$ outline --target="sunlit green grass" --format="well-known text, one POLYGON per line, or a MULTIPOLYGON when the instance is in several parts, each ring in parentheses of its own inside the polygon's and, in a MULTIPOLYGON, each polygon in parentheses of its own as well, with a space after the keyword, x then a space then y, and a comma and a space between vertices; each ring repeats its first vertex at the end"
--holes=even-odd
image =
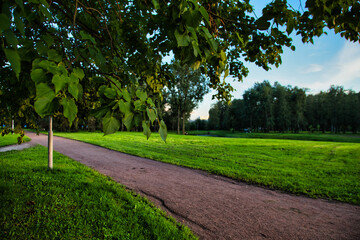
POLYGON ((174 164, 203 170, 235 179, 297 194, 338 200, 351 203, 360 204, 360 143, 348 143, 286 140, 227 138, 188 136, 181 136, 170 134, 165 145, 158 134, 153 134, 149 140, 141 133, 118 132, 112 135, 105 136, 101 133, 84 133, 57 133, 57 135, 79 140, 127 153, 174 164))
MULTIPOLYGON (((20 136, 17 134, 9 134, 2 136, 0 134, 0 147, 16 144, 18 143, 17 138, 20 136)), ((25 135, 23 139, 24 141, 25 142, 26 142, 30 140, 31 139, 26 136, 25 135)))
POLYGON ((45 147, 38 146, 30 149, 0 153, 0 239, 195 239, 189 229, 177 223, 172 219, 165 216, 163 212, 153 206, 149 201, 130 192, 116 182, 77 162, 54 152, 54 171, 47 170, 47 151, 45 147))
POLYGON ((199 131, 189 131, 188 133, 192 135, 207 135, 224 137, 241 138, 251 138, 274 139, 282 139, 297 140, 320 141, 346 142, 360 143, 360 134, 350 134, 352 133, 344 134, 318 133, 310 133, 306 132, 298 133, 261 133, 251 132, 253 133, 236 132, 232 133, 231 131, 217 130, 212 130, 208 131, 203 130, 199 131))

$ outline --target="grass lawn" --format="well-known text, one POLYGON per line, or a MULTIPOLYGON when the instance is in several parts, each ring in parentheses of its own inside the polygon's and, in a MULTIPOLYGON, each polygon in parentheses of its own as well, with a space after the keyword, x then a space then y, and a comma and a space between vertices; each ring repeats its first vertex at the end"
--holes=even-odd
POLYGON ((56 135, 79 140, 127 153, 174 164, 203 170, 247 182, 306 196, 327 198, 360 205, 360 143, 323 142, 315 141, 281 140, 265 139, 225 138, 172 135, 168 136, 167 144, 163 143, 159 135, 154 133, 148 141, 142 133, 122 132, 106 136, 101 133, 93 133, 82 132, 78 133, 56 133, 56 135))
MULTIPOLYGON (((9 134, 2 136, 0 134, 0 147, 16 144, 18 143, 17 138, 20 136, 17 134, 13 134, 15 135, 9 134)), ((26 136, 24 136, 24 142, 31 141, 29 140, 31 139, 26 136)))
POLYGON ((284 139, 295 140, 318 141, 326 141, 341 142, 345 142, 360 143, 360 135, 356 134, 338 134, 324 133, 326 134, 320 133, 309 133, 305 132, 301 133, 243 133, 237 132, 233 133, 230 131, 217 130, 209 131, 205 131, 189 131, 188 133, 191 135, 210 135, 223 137, 244 138, 252 138, 275 139, 284 139))
POLYGON ((56 168, 52 171, 47 170, 47 148, 40 146, 24 150, 0 153, 0 239, 192 239, 196 238, 189 229, 175 222, 172 218, 166 217, 164 212, 156 208, 147 200, 128 191, 116 182, 77 162, 55 152, 56 168))

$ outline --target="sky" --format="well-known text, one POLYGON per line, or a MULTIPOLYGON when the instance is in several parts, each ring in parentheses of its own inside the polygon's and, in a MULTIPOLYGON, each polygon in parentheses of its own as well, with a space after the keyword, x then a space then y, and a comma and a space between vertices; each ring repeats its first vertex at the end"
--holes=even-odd
MULTIPOLYGON (((233 82, 233 78, 229 77, 225 80, 231 84, 237 90, 232 93, 234 99, 242 99, 243 93, 257 82, 268 80, 272 85, 277 82, 284 86, 290 85, 308 89, 307 94, 315 94, 321 91, 327 91, 331 85, 342 86, 346 89, 351 89, 357 92, 360 92, 360 44, 351 42, 337 35, 331 30, 327 30, 328 35, 324 35, 319 38, 314 38, 314 44, 303 44, 300 37, 296 35, 292 36, 296 50, 293 51, 285 47, 282 57, 282 64, 277 68, 273 65, 272 70, 266 71, 251 63, 245 63, 251 73, 241 82, 233 82)), ((212 95, 216 93, 213 91, 204 96, 204 99, 192 113, 190 119, 194 120, 198 118, 207 119, 209 110, 212 104, 216 103, 218 100, 212 100, 212 95)))

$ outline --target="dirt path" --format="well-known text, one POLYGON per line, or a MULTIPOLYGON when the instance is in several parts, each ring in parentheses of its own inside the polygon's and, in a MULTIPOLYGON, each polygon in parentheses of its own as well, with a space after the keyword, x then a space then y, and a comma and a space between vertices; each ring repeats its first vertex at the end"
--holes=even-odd
MULTIPOLYGON (((355 239, 360 239, 360 206, 327 201, 319 199, 313 199, 286 194, 234 181, 202 172, 125 154, 77 141, 54 137, 54 149, 59 152, 95 169, 133 190, 147 197, 179 221, 187 225, 202 239, 355 239)), ((43 135, 37 136, 33 133, 26 133, 33 140, 30 142, 47 146, 47 136, 43 135)), ((56 167, 56 158, 53 165, 56 167)))

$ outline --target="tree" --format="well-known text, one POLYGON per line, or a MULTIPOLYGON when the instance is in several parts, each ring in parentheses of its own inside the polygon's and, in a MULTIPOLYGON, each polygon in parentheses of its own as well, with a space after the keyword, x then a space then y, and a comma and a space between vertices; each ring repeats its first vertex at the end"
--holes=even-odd
POLYGON ((230 128, 228 128, 229 118, 229 105, 226 103, 222 101, 218 101, 218 102, 212 105, 209 111, 209 116, 208 123, 209 129, 220 130, 226 130, 230 128))
POLYGON ((306 94, 306 90, 301 88, 295 87, 290 90, 289 101, 291 117, 291 127, 293 131, 293 132, 297 133, 302 130, 305 125, 305 119, 304 114, 305 108, 306 94))
POLYGON ((312 42, 315 36, 321 36, 325 27, 332 29, 351 41, 359 41, 360 22, 357 20, 360 12, 360 2, 353 0, 307 0, 304 7, 297 10, 285 0, 274 0, 265 6, 260 17, 255 16, 250 1, 194 0, 158 1, 126 0, 122 1, 112 0, 75 0, 3 0, 0 4, 0 17, 1 51, 5 56, 18 79, 24 73, 22 64, 32 65, 31 78, 23 78, 27 81, 32 80, 36 90, 34 109, 41 117, 50 116, 61 111, 71 125, 78 113, 77 103, 84 83, 91 77, 100 77, 104 86, 99 88, 102 103, 97 116, 102 118, 104 134, 111 134, 120 128, 120 120, 129 130, 134 126, 142 126, 145 136, 150 137, 150 126, 158 121, 162 138, 166 140, 166 126, 158 116, 154 99, 161 99, 161 89, 170 82, 169 70, 163 66, 162 58, 172 52, 177 60, 207 74, 210 81, 209 86, 217 91, 215 97, 229 101, 233 88, 222 79, 230 74, 241 80, 248 72, 243 61, 252 62, 267 70, 273 65, 278 66, 281 62, 281 56, 284 46, 295 49, 289 35, 293 32, 302 36, 303 42, 312 42), (92 69, 89 73, 83 69, 92 69), (93 74, 85 78, 85 74, 93 74))
POLYGON ((288 100, 289 96, 288 97, 289 89, 283 86, 281 86, 277 81, 274 86, 274 111, 275 125, 275 129, 281 132, 284 132, 288 130, 290 126, 290 112, 288 100))
POLYGON ((182 66, 179 62, 173 62, 171 66, 171 72, 174 78, 167 88, 167 92, 166 95, 167 97, 166 101, 169 105, 172 113, 176 114, 177 118, 177 131, 180 135, 180 120, 182 117, 182 134, 185 134, 185 123, 191 112, 197 107, 198 103, 202 101, 204 96, 209 90, 207 79, 202 75, 200 71, 193 70, 192 68, 186 65, 182 66))
POLYGON ((229 107, 229 119, 230 123, 229 124, 230 128, 232 128, 239 131, 241 130, 249 127, 249 123, 248 118, 246 112, 245 105, 245 101, 242 99, 234 99, 231 103, 229 107))

